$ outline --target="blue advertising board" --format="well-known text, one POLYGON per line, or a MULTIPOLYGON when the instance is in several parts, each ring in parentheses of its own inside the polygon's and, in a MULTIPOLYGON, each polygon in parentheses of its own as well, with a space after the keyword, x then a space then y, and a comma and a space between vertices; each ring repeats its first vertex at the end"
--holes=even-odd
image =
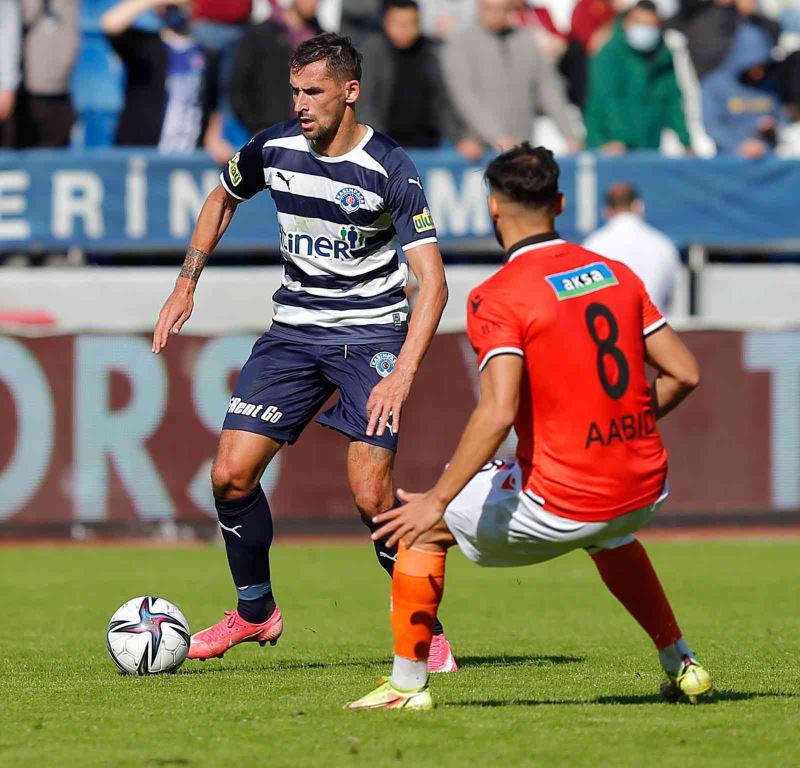
MULTIPOLYGON (((100 150, 0 152, 0 251, 79 248, 97 252, 183 250, 205 196, 218 182, 219 169, 202 153, 177 156, 148 151, 105 149, 100 150)), ((668 159, 651 152, 610 159, 587 153, 561 159, 562 185, 569 204, 558 225, 563 237, 579 241, 602 223, 602 199, 605 188, 616 180, 628 180, 638 187, 646 202, 648 220, 680 246, 691 244, 777 245, 800 240, 800 227, 795 194, 800 185, 800 162, 773 158, 750 162, 735 157, 706 160, 692 158, 668 159)), ((496 248, 486 207, 482 165, 470 165, 452 150, 412 152, 425 188, 444 251, 457 252, 496 248)), ((219 248, 230 251, 277 250, 278 231, 269 194, 262 194, 240 207, 219 248)))

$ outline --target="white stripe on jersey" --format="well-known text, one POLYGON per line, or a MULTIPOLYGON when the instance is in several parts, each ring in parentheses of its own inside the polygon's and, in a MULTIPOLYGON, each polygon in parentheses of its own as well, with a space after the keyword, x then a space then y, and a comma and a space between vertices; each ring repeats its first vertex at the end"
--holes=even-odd
POLYGON ((313 325, 330 328, 341 326, 389 325, 395 322, 395 315, 399 315, 400 322, 406 322, 408 314, 408 305, 407 301, 384 307, 359 310, 348 310, 345 317, 341 311, 333 310, 311 310, 283 305, 273 301, 274 313, 274 321, 289 325, 313 325))
POLYGON ((374 279, 348 289, 306 287, 300 288, 301 282, 292 280, 284 273, 281 284, 289 290, 309 295, 327 298, 343 298, 353 296, 364 298, 371 298, 404 287, 408 279, 408 272, 407 265, 403 262, 398 270, 387 276, 374 279))
POLYGON ((273 166, 265 170, 265 177, 268 181, 268 185, 273 187, 279 192, 289 192, 293 194, 325 200, 334 201, 338 193, 345 189, 355 189, 365 197, 366 205, 360 206, 359 210, 380 211, 383 205, 383 199, 380 195, 352 184, 344 183, 325 177, 287 170, 277 166, 273 166), (280 173, 283 178, 277 176, 276 172, 280 173))
POLYGON ((295 136, 273 139, 266 141, 264 147, 276 147, 308 153, 321 162, 333 164, 343 162, 352 162, 370 170, 377 172, 388 178, 388 172, 373 158, 367 153, 363 149, 373 136, 374 132, 372 128, 368 126, 365 136, 354 148, 344 155, 333 157, 319 155, 310 148, 308 142, 302 134, 295 136))

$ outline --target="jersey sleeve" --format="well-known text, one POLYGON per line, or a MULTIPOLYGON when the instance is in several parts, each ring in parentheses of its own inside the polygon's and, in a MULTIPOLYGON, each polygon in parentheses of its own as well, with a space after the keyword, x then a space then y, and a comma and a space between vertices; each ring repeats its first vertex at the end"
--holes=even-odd
POLYGON ((512 354, 524 357, 524 332, 521 325, 509 307, 509 299, 499 292, 486 290, 479 286, 471 292, 468 299, 467 314, 467 332, 470 342, 478 357, 479 371, 483 369, 492 357, 503 354, 512 354))
POLYGON ((268 137, 268 131, 262 131, 251 138, 228 162, 221 174, 221 183, 230 195, 241 201, 248 200, 260 191, 266 189, 266 183, 262 152, 264 144, 268 137))
POLYGON ((387 206, 400 242, 404 250, 409 250, 415 247, 437 241, 436 230, 429 209, 418 171, 408 155, 400 148, 395 148, 390 155, 390 160, 386 166, 388 177, 384 197, 387 206))
POLYGON ((650 297, 643 283, 639 280, 642 302, 642 320, 643 336, 647 337, 667 324, 667 320, 663 316, 661 312, 650 297))

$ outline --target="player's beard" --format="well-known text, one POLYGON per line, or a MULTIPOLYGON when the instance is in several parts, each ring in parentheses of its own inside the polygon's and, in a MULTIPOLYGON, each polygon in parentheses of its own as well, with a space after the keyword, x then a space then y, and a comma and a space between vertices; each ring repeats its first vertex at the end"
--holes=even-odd
POLYGON ((492 219, 492 224, 495 236, 495 237, 501 248, 505 249, 504 243, 498 227, 496 220, 492 219))

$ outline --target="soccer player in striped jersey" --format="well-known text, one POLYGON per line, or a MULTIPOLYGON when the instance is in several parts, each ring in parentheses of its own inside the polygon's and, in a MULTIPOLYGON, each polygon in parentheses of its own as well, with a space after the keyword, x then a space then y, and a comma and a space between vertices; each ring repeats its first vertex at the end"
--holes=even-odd
MULTIPOLYGON (((271 329, 257 341, 241 373, 228 408, 212 472, 213 491, 232 576, 238 592, 238 606, 219 623, 193 636, 189 658, 217 658, 243 640, 276 643, 284 625, 272 591, 269 557, 273 531, 270 508, 259 482, 265 468, 285 443, 293 443, 328 398, 338 390, 340 400, 316 419, 348 437, 347 472, 356 507, 372 531, 372 516, 395 505, 392 474, 402 410, 416 372, 432 340, 446 302, 447 290, 436 234, 418 172, 407 154, 392 140, 357 122, 355 108, 360 89, 361 57, 348 39, 326 33, 299 45, 290 63, 290 81, 297 118, 257 133, 230 161, 202 207, 177 284, 160 312, 152 347, 158 354, 191 315, 195 286, 204 266, 240 204, 268 189, 277 209, 284 269, 282 284, 273 297, 274 314, 271 329), (415 312, 411 315, 404 290, 410 266, 420 284, 415 312)), ((430 667, 434 671, 454 671, 457 665, 438 621, 430 667)), ((391 575, 397 550, 376 542, 378 561, 391 575)))

